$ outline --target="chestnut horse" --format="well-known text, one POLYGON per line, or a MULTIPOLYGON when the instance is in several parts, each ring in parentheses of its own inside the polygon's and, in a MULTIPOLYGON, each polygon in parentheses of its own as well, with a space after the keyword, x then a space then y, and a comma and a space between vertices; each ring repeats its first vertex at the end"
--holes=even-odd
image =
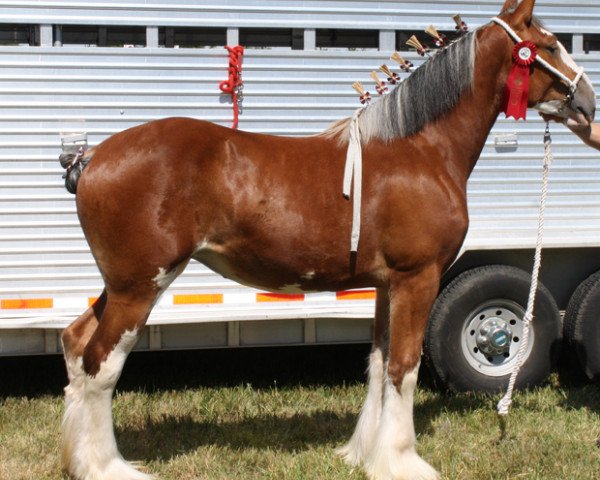
MULTIPOLYGON (((437 53, 398 88, 362 111, 358 118, 363 156, 361 234, 357 253, 350 253, 349 241, 352 225, 352 203, 341 195, 350 121, 344 120, 320 135, 303 138, 284 138, 238 131, 194 119, 172 118, 151 122, 110 137, 71 165, 68 180, 77 187, 76 203, 81 224, 106 286, 98 301, 65 330, 62 337, 69 378, 63 427, 63 457, 65 469, 76 479, 138 479, 149 478, 122 459, 116 446, 111 415, 112 395, 127 356, 135 344, 156 301, 192 258, 239 283, 278 292, 335 290, 374 287, 377 292, 373 347, 370 355, 368 394, 351 441, 340 451, 351 464, 363 466, 372 480, 437 479, 438 473, 416 453, 412 408, 425 326, 444 271, 457 256, 468 227, 466 184, 499 112, 504 85, 511 67, 515 41, 499 23, 488 23, 437 53)), ((529 107, 589 125, 595 113, 595 93, 584 75, 574 94, 562 78, 536 63, 530 67, 529 107)), ((506 1, 500 16, 522 39, 535 43, 539 55, 568 79, 577 78, 577 68, 557 39, 532 16, 534 0, 506 1)))

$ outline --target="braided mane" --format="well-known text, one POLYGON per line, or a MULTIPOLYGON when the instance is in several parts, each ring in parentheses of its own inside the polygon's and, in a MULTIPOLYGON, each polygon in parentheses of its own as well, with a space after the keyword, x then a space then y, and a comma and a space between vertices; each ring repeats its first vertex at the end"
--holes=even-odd
MULTIPOLYGON (((425 126, 456 106, 462 93, 472 87, 475 55, 475 34, 471 31, 447 47, 437 52, 427 61, 413 72, 408 78, 389 93, 366 107, 358 119, 363 143, 375 138, 387 141, 400 137, 407 137, 418 132, 425 126)), ((327 136, 338 136, 345 141, 349 117, 335 123, 321 134, 327 136)))

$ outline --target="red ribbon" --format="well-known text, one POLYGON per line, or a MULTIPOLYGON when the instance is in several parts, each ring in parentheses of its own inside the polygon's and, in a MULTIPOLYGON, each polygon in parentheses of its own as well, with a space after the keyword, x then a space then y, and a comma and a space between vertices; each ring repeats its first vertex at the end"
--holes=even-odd
POLYGON ((228 79, 220 83, 219 87, 222 92, 231 94, 233 103, 234 116, 232 128, 237 129, 238 128, 239 106, 238 95, 239 89, 242 85, 241 73, 242 69, 242 60, 244 49, 240 45, 233 47, 228 46, 224 47, 229 51, 229 58, 228 79))
POLYGON ((384 82, 381 82, 381 85, 376 85, 376 90, 379 95, 383 95, 388 92, 388 88, 386 87, 384 82))
POLYGON ((392 73, 392 77, 388 77, 388 82, 391 84, 396 85, 399 81, 400 83, 401 79, 399 75, 397 73, 393 72, 392 73))
POLYGON ((528 97, 530 68, 537 56, 537 49, 536 45, 529 41, 523 41, 516 44, 513 50, 513 66, 508 76, 504 89, 500 111, 505 113, 507 118, 514 117, 516 121, 521 118, 525 120, 528 102, 528 97))

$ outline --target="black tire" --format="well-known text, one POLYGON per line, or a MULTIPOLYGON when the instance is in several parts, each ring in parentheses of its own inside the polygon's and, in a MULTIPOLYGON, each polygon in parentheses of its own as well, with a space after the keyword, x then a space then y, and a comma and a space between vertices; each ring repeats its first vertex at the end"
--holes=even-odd
POLYGON ((578 286, 570 300, 566 312, 564 322, 564 331, 565 341, 569 351, 574 352, 580 364, 588 377, 600 382, 600 270, 590 276, 578 286))
MULTIPOLYGON (((453 391, 498 391, 506 388, 521 340, 518 336, 523 330, 522 318, 526 309, 531 281, 530 275, 514 266, 491 265, 477 268, 464 272, 451 281, 438 296, 431 313, 424 343, 425 360, 437 384, 453 391), (494 355, 489 353, 491 347, 496 348, 494 355), (503 353, 498 353, 500 348, 504 348, 503 353)), ((530 328, 528 350, 516 383, 517 388, 537 385, 544 381, 554 368, 560 352, 562 329, 559 311, 551 293, 539 282, 536 297, 533 321, 530 328)))

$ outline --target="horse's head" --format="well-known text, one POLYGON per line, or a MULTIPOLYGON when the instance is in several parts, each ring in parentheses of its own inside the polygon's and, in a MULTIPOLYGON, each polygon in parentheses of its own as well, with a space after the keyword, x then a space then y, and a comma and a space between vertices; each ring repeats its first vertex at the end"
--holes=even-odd
MULTIPOLYGON (((535 61, 532 66, 529 84, 528 106, 536 109, 543 113, 559 117, 580 125, 587 125, 593 121, 595 113, 596 104, 595 93, 589 79, 575 63, 564 47, 557 39, 555 35, 544 29, 539 21, 533 15, 535 0, 506 0, 499 18, 507 24, 517 36, 524 41, 530 41, 536 45, 538 58, 543 61, 535 61)), ((510 56, 516 41, 513 34, 504 27, 512 41, 510 42, 510 56)))

